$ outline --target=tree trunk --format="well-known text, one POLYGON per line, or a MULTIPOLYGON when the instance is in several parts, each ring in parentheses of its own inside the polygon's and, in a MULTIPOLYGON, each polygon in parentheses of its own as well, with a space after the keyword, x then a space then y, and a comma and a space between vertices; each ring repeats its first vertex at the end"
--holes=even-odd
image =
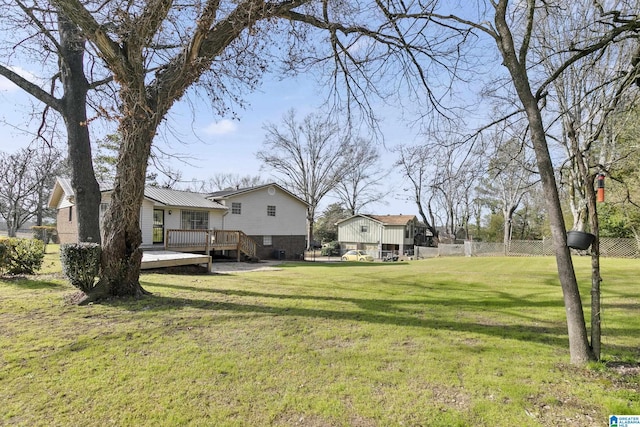
POLYGON ((147 166, 153 139, 160 121, 171 105, 171 100, 159 106, 152 98, 147 96, 147 90, 143 83, 136 83, 135 77, 129 84, 123 84, 120 93, 123 115, 119 128, 122 139, 118 157, 114 187, 111 197, 111 202, 104 216, 104 237, 99 282, 89 296, 89 300, 99 299, 110 296, 128 296, 139 297, 149 293, 140 286, 139 279, 142 256, 142 233, 140 227, 140 211, 143 201, 147 166))
POLYGON ((581 203, 582 220, 580 226, 577 230, 584 231, 584 223, 586 215, 589 221, 591 233, 596 236, 591 247, 591 346, 593 354, 596 359, 600 359, 601 347, 600 285, 602 280, 600 273, 599 221, 597 211, 596 190, 594 184, 595 176, 590 173, 588 161, 583 154, 578 141, 576 137, 577 133, 574 128, 574 122, 567 122, 571 151, 574 158, 573 163, 577 168, 574 188, 584 189, 584 203, 581 203))
POLYGON ((311 206, 307 209, 307 250, 312 250, 312 244, 314 236, 313 234, 313 230, 315 218, 315 208, 311 206))
POLYGON ((8 237, 16 237, 17 227, 16 228, 17 221, 15 217, 15 208, 14 211, 10 213, 9 217, 6 222, 7 222, 7 227, 8 237))
POLYGON ((569 248, 566 241, 566 231, 551 158, 548 149, 541 115, 534 97, 521 96, 529 121, 531 136, 544 189, 553 240, 559 278, 562 288, 567 321, 571 362, 575 364, 582 364, 595 359, 594 355, 589 345, 582 303, 569 248))
POLYGON ((135 124, 136 117, 143 117, 138 114, 131 114, 124 119, 120 127, 123 139, 118 161, 114 187, 111 197, 111 202, 105 214, 101 272, 99 282, 89 299, 98 299, 108 296, 129 296, 138 297, 149 293, 140 286, 139 279, 142 256, 142 233, 140 227, 140 209, 143 203, 147 163, 155 130, 155 123, 151 120, 140 120, 135 124))
POLYGON ((84 74, 84 39, 76 26, 59 14, 59 29, 62 61, 60 66, 61 78, 64 88, 64 95, 62 100, 63 108, 62 115, 65 121, 68 141, 68 150, 72 174, 71 183, 75 193, 75 202, 78 225, 78 238, 80 242, 101 243, 99 216, 99 211, 101 200, 101 195, 99 185, 95 177, 92 160, 90 137, 87 124, 86 105, 86 99, 89 86, 84 74))
POLYGON ((596 236, 591 248, 591 266, 592 272, 591 279, 591 347, 595 358, 599 361, 601 353, 601 322, 600 285, 602 281, 600 270, 599 221, 597 211, 597 205, 593 181, 588 181, 586 186, 587 191, 590 196, 588 197, 589 215, 591 232, 596 236))
POLYGON ((536 99, 531 90, 527 73, 526 64, 520 62, 519 58, 523 60, 522 52, 518 55, 516 51, 511 33, 506 20, 507 1, 502 0, 497 7, 495 19, 498 46, 503 58, 503 63, 508 70, 519 98, 524 107, 530 129, 530 134, 545 195, 554 247, 559 278, 562 288, 567 322, 571 362, 575 364, 582 364, 595 359, 594 355, 589 345, 583 309, 576 277, 569 249, 566 240, 566 230, 554 173, 553 164, 549 152, 541 113, 536 99))

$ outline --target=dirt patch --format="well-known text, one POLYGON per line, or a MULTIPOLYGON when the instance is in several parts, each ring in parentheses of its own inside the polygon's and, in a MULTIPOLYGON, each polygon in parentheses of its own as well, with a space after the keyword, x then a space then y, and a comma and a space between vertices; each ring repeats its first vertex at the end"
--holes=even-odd
POLYGON ((640 363, 611 362, 606 365, 615 372, 623 377, 631 377, 640 375, 640 363))
POLYGON ((78 305, 87 298, 87 296, 84 292, 80 291, 78 291, 64 296, 64 300, 65 304, 72 305, 78 305))

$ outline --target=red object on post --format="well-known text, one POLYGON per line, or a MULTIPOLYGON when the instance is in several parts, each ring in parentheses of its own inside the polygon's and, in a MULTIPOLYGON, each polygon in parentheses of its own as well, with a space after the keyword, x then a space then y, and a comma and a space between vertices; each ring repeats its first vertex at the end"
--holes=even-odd
POLYGON ((598 174, 597 177, 597 202, 604 202, 605 200, 605 182, 604 184, 605 175, 603 174, 598 174))

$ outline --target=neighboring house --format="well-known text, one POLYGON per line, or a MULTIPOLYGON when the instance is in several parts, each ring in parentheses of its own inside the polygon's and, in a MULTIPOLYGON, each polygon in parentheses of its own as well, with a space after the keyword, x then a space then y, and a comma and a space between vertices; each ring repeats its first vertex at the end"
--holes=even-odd
POLYGON ((379 258, 391 252, 401 255, 413 250, 415 236, 425 233, 425 231, 414 215, 374 215, 358 214, 338 222, 338 239, 342 251, 353 249, 365 250, 371 254, 377 254, 379 258))
POLYGON ((227 207, 228 211, 224 218, 224 230, 241 230, 249 236, 257 243, 258 258, 299 258, 304 252, 306 245, 306 221, 307 203, 276 183, 252 187, 220 191, 208 195, 207 197, 227 207))
MULTIPOLYGON (((242 250, 245 254, 262 258, 293 258, 304 251, 306 223, 306 203, 276 184, 269 184, 254 188, 215 193, 210 195, 149 186, 145 190, 140 215, 143 248, 163 248, 187 251, 229 250, 244 247, 242 240, 248 235, 252 238, 250 250, 242 250)), ((57 227, 61 243, 77 242, 77 220, 74 203, 74 192, 67 178, 57 178, 49 203, 49 207, 57 209, 57 227)), ((106 210, 110 201, 112 189, 102 189, 101 217, 106 210)), ((240 248, 235 251, 239 257, 240 248)))

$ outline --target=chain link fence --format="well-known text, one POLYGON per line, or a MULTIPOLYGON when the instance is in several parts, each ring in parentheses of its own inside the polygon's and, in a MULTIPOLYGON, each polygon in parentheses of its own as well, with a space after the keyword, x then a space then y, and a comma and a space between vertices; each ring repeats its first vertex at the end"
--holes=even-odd
MULTIPOLYGON (((414 253, 417 258, 426 258, 444 256, 519 256, 523 257, 540 256, 554 256, 553 243, 551 239, 537 241, 513 240, 508 244, 469 241, 459 244, 440 244, 437 248, 416 246, 414 253)), ((602 257, 623 258, 640 258, 640 248, 636 239, 622 238, 604 238, 600 239, 600 251, 602 257)), ((588 255, 589 251, 572 250, 575 254, 588 255)))

